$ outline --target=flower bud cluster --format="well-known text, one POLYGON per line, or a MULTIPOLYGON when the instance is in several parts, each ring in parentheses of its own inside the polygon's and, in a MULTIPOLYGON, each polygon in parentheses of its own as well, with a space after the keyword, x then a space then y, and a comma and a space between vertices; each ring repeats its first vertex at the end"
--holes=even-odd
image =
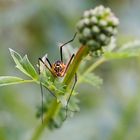
POLYGON ((116 35, 117 31, 117 27, 119 23, 118 17, 117 19, 113 13, 112 13, 110 8, 104 8, 103 6, 99 6, 94 9, 92 9, 85 11, 82 17, 78 23, 77 25, 77 29, 79 34, 79 40, 81 44, 89 47, 91 51, 95 51, 102 50, 103 45, 104 46, 107 46, 110 42, 112 36, 116 35))

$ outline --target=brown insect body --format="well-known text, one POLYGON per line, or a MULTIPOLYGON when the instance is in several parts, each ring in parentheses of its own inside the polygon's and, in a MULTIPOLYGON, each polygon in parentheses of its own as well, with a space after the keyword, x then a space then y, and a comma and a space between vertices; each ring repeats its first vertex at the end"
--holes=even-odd
POLYGON ((65 73, 65 71, 66 65, 61 61, 60 60, 56 61, 53 65, 52 63, 52 68, 51 69, 54 75, 58 77, 63 77, 65 73))

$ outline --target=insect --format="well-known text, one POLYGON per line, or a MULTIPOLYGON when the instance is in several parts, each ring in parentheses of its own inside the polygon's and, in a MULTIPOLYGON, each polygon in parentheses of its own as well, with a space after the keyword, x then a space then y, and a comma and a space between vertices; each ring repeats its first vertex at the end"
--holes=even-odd
MULTIPOLYGON (((48 58, 46 56, 45 59, 47 61, 43 61, 42 58, 39 58, 38 60, 39 70, 39 74, 41 74, 40 67, 40 62, 49 70, 54 77, 64 77, 73 59, 75 55, 76 54, 72 54, 70 58, 66 64, 64 63, 63 58, 63 47, 67 44, 71 42, 75 39, 77 33, 75 33, 72 39, 65 43, 59 47, 60 49, 60 60, 58 60, 52 64, 48 58)), ((73 91, 77 81, 77 74, 75 73, 73 86, 72 87, 71 91, 67 100, 66 109, 65 107, 66 111, 66 115, 64 120, 66 120, 67 117, 68 105, 69 102, 73 91)), ((43 104, 43 88, 41 82, 40 83, 41 92, 42 98, 42 124, 43 122, 43 111, 44 113, 43 104)), ((55 94, 47 88, 50 93, 56 98, 57 98, 55 94)), ((71 111, 74 112, 76 111, 71 111)))

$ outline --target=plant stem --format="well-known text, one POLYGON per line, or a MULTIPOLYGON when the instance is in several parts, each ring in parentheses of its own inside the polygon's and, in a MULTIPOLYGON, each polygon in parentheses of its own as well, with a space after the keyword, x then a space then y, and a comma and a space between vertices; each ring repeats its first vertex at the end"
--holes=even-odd
MULTIPOLYGON (((72 62, 72 63, 69 68, 65 77, 63 81, 63 83, 67 85, 67 88, 71 82, 71 81, 73 78, 79 66, 81 61, 82 61, 83 57, 84 57, 88 54, 89 50, 89 48, 85 46, 81 46, 77 53, 76 54, 73 61, 72 62)), ((52 103, 48 112, 47 111, 44 118, 44 122, 42 125, 41 122, 35 130, 31 139, 32 140, 38 140, 41 135, 43 132, 45 128, 48 124, 51 118, 52 120, 53 116, 57 113, 61 106, 61 105, 62 104, 58 103, 57 102, 55 99, 52 103)))
POLYGON ((76 54, 73 61, 68 70, 63 82, 64 84, 69 85, 69 84, 73 78, 81 62, 83 58, 84 57, 88 54, 89 50, 89 48, 85 46, 81 46, 77 53, 76 54))
POLYGON ((98 59, 98 61, 97 61, 91 65, 88 69, 85 70, 83 74, 82 74, 78 80, 78 83, 80 83, 85 75, 91 72, 95 69, 100 65, 106 61, 106 58, 104 57, 100 57, 102 58, 98 59))
POLYGON ((49 110, 45 115, 43 124, 41 123, 40 122, 37 128, 36 128, 31 139, 32 140, 38 140, 46 126, 47 126, 50 120, 53 116, 55 113, 58 108, 59 110, 60 104, 58 104, 56 100, 54 100, 51 105, 49 110))
POLYGON ((93 71, 93 70, 107 60, 103 57, 101 57, 101 58, 90 66, 84 73, 85 76, 88 72, 89 73, 93 71))

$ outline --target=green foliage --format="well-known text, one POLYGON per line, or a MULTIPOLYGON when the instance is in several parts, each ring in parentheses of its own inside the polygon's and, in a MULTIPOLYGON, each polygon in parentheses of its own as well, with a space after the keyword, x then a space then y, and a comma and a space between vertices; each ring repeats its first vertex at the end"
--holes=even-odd
POLYGON ((27 55, 26 55, 22 58, 18 53, 11 49, 9 49, 12 57, 15 63, 16 63, 16 67, 22 72, 33 79, 37 79, 38 77, 38 75, 31 63, 29 61, 27 55))
POLYGON ((80 82, 83 82, 87 83, 91 85, 99 88, 103 82, 103 80, 98 76, 92 73, 89 73, 82 76, 82 81, 80 82))
MULTIPOLYGON (((40 82, 43 86, 44 87, 48 89, 51 94, 54 94, 57 100, 58 104, 61 104, 62 106, 60 110, 56 115, 51 118, 48 124, 48 126, 50 129, 55 128, 57 128, 61 126, 65 117, 66 113, 65 114, 66 110, 65 107, 67 103, 67 99, 65 96, 65 94, 71 91, 71 89, 68 90, 66 85, 63 83, 61 78, 57 78, 52 75, 48 69, 43 69, 44 65, 40 65, 42 66, 40 67, 42 70, 40 75, 38 74, 37 73, 35 69, 28 59, 27 55, 26 55, 22 58, 20 54, 11 49, 9 49, 10 51, 10 53, 15 63, 17 68, 26 75, 30 77, 32 79, 30 80, 25 80, 18 77, 8 76, 1 76, 0 79, 0 86, 4 86, 14 84, 26 83, 33 82, 40 84, 40 82)), ((77 100, 74 96, 73 98, 70 102, 69 107, 70 105, 71 110, 78 110, 77 100)), ((47 98, 44 104, 44 114, 48 111, 52 102, 52 99, 49 99, 47 98)), ((40 105, 37 110, 36 116, 40 118, 42 114, 42 108, 40 105)))
POLYGON ((0 86, 12 85, 13 84, 23 83, 24 81, 24 80, 18 77, 8 76, 0 76, 0 86))
POLYGON ((104 56, 105 56, 106 59, 121 59, 126 58, 139 56, 140 52, 140 41, 136 40, 137 41, 133 41, 125 44, 119 48, 116 48, 118 49, 112 52, 105 52, 104 56))

